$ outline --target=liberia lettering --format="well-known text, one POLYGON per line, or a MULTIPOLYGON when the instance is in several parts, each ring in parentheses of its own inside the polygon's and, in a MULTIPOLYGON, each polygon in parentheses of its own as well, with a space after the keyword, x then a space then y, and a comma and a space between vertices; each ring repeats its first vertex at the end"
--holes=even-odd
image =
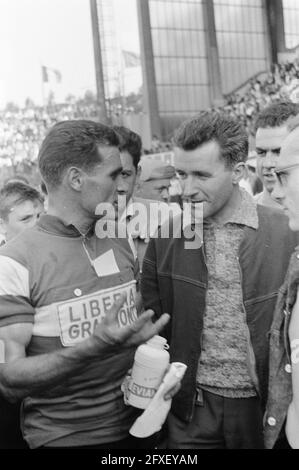
POLYGON ((135 302, 136 294, 136 281, 134 280, 125 284, 119 285, 112 288, 104 289, 95 293, 58 304, 57 308, 60 328, 60 335, 63 346, 72 346, 91 336, 98 324, 102 322, 107 313, 124 292, 126 293, 126 299, 118 314, 119 327, 124 327, 134 322, 137 318, 137 314, 135 302))

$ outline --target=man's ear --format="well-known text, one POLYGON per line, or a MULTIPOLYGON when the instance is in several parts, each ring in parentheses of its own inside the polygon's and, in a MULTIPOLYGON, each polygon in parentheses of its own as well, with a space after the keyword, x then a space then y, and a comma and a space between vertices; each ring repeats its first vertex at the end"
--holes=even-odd
POLYGON ((6 222, 1 218, 0 219, 0 234, 3 234, 1 235, 6 236, 7 232, 6 222))
POLYGON ((136 177, 135 181, 134 190, 134 194, 137 196, 140 191, 141 187, 141 183, 140 179, 141 173, 141 167, 137 167, 136 177))
POLYGON ((233 169, 232 180, 232 181, 234 185, 239 184, 239 183, 246 175, 246 170, 245 163, 243 162, 239 162, 241 163, 236 164, 233 169))
POLYGON ((82 189, 85 172, 80 168, 75 167, 71 167, 66 170, 63 180, 67 183, 68 186, 79 193, 82 189))

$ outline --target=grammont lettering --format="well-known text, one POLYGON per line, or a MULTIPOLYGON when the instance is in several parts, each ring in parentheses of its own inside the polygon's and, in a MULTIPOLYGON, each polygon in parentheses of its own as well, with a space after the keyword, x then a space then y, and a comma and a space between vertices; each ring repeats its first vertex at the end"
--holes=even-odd
POLYGON ((136 458, 134 457, 120 457, 122 456, 117 457, 113 456, 110 454, 109 453, 107 457, 101 457, 101 464, 104 465, 125 465, 129 467, 130 468, 133 466, 136 458))
MULTIPOLYGON (((118 220, 114 205, 110 203, 100 203, 97 207, 95 213, 99 219, 96 224, 95 229, 96 236, 100 239, 111 238, 128 238, 128 229, 130 233, 138 233, 142 232, 142 238, 158 238, 158 227, 161 227, 160 238, 181 238, 183 232, 186 239, 191 241, 186 242, 186 249, 200 248, 201 244, 203 231, 203 203, 197 203, 196 208, 190 203, 183 202, 183 217, 178 217, 178 208, 177 204, 169 204, 158 201, 154 201, 146 205, 141 202, 134 203, 134 214, 131 218, 129 224, 126 224, 121 221, 126 219, 126 207, 122 216, 122 220, 118 220), (172 233, 170 233, 170 221, 172 221, 172 233)), ((124 207, 123 196, 118 196, 118 207, 124 207)))
POLYGON ((296 339, 291 341, 291 346, 292 352, 291 356, 292 364, 296 365, 297 364, 299 363, 299 339, 296 339))
MULTIPOLYGON (((68 335, 73 341, 79 338, 85 339, 93 334, 98 324, 102 322, 108 310, 121 295, 121 293, 115 293, 112 295, 103 296, 99 298, 88 299, 83 302, 74 302, 66 307, 68 335)), ((123 305, 118 314, 118 319, 120 327, 124 327, 134 322, 137 318, 137 313, 133 288, 130 289, 123 305)))
MULTIPOLYGON (((91 336, 94 332, 98 324, 103 320, 103 316, 99 319, 96 318, 92 320, 78 321, 70 325, 68 330, 69 332, 69 337, 72 339, 82 338, 83 339, 91 336)), ((118 314, 118 319, 120 327, 124 327, 128 325, 133 323, 137 318, 136 308, 135 306, 131 306, 126 308, 122 307, 118 314)))

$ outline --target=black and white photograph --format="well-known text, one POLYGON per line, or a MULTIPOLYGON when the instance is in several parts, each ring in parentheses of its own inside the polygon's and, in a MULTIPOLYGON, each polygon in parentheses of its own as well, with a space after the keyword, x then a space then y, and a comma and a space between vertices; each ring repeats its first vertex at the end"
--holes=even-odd
POLYGON ((201 465, 205 450, 299 450, 299 0, 0 0, 0 450, 20 459, 43 457, 42 465, 58 462, 57 454, 66 451, 75 464, 82 455, 91 455, 97 465, 137 468, 146 465, 201 465))

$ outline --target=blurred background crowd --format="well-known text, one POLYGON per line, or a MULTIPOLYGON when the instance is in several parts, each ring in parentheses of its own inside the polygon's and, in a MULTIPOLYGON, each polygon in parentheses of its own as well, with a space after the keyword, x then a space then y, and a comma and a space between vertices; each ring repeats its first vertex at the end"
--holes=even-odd
MULTIPOLYGON (((39 147, 47 132, 56 122, 72 119, 87 119, 98 120, 99 106, 95 95, 91 92, 87 92, 82 100, 70 95, 65 103, 56 103, 52 98, 46 106, 37 106, 32 100, 27 99, 23 108, 19 107, 13 103, 8 103, 4 109, 0 111, 0 183, 17 174, 23 174, 29 182, 35 185, 40 184, 36 161, 39 147)), ((239 118, 247 129, 249 136, 254 135, 253 126, 257 114, 270 103, 283 99, 299 100, 299 60, 282 64, 275 64, 270 73, 263 73, 252 79, 239 90, 226 97, 226 104, 215 109, 239 118)), ((151 142, 151 146, 142 150, 144 154, 154 154, 172 151, 172 141, 163 141, 154 135, 151 142)), ((120 116, 136 112, 136 107, 113 103, 110 109, 112 121, 117 123, 120 116)))

